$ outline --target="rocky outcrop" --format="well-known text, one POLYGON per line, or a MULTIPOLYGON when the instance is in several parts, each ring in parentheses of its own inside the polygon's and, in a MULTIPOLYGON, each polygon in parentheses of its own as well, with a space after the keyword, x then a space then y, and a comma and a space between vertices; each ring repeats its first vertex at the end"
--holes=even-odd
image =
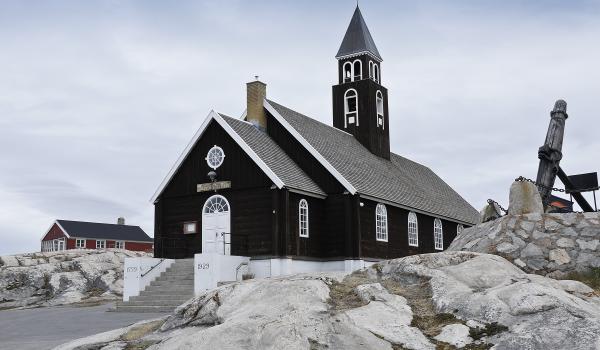
POLYGON ((123 281, 123 263, 125 257, 144 256, 148 254, 121 250, 108 250, 104 251, 90 250, 71 250, 62 252, 36 253, 0 257, 0 308, 9 308, 31 306, 44 306, 68 304, 88 300, 95 300, 114 299, 122 295, 123 281))
POLYGON ((496 254, 506 258, 527 272, 561 278, 572 272, 581 272, 593 267, 600 267, 600 213, 578 213, 509 215, 494 221, 478 225, 463 231, 453 242, 447 250, 454 251, 469 251, 496 254))
POLYGON ((300 275, 281 278, 252 280, 226 285, 206 293, 183 304, 155 330, 142 333, 137 337, 126 337, 132 328, 110 332, 66 344, 56 349, 117 349, 149 347, 154 350, 181 349, 450 349, 466 347, 473 349, 549 349, 595 349, 600 343, 600 300, 589 287, 577 281, 559 281, 537 275, 527 274, 499 256, 466 252, 445 252, 435 254, 419 255, 379 263, 367 269, 349 275, 323 274, 300 275))
POLYGON ((537 213, 539 214, 544 213, 544 208, 541 197, 537 188, 532 182, 514 181, 510 189, 508 214, 514 215, 533 214, 537 213))

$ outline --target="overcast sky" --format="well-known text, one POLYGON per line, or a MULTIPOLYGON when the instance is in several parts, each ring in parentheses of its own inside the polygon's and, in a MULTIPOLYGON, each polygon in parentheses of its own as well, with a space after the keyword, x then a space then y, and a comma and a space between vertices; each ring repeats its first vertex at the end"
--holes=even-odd
MULTIPOLYGON (((257 74, 267 85, 269 98, 331 125, 331 86, 336 83, 336 53, 355 7, 354 0, 326 1, 0 1, 0 255, 38 250, 41 236, 56 218, 114 223, 119 215, 153 235, 153 208, 150 197, 211 109, 236 116, 245 110, 245 84, 257 74)), ((600 170, 600 1, 372 1, 362 0, 361 9, 383 58, 382 81, 389 91, 391 150, 430 167, 479 210, 490 197, 507 206, 510 183, 518 176, 536 177, 538 148, 543 143, 554 101, 561 97, 569 103, 562 167, 570 174, 600 170)))

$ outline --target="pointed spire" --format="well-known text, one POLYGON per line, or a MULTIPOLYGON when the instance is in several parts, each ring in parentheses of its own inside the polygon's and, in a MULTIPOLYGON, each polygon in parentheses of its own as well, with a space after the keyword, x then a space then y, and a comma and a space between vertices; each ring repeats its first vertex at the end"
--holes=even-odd
POLYGON ((372 37, 363 17, 358 4, 349 25, 339 50, 336 56, 337 59, 347 56, 360 53, 368 52, 382 62, 382 59, 372 37))

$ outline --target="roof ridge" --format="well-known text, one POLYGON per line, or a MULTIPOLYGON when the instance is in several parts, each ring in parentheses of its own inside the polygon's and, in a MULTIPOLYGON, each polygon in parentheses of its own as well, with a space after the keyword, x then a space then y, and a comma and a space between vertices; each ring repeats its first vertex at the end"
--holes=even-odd
POLYGON ((63 222, 71 222, 89 224, 95 224, 110 225, 124 227, 122 226, 133 227, 138 227, 142 228, 138 225, 119 224, 109 223, 93 222, 89 221, 71 220, 61 219, 56 219, 56 221, 63 222))
POLYGON ((296 113, 302 116, 322 125, 330 128, 336 131, 352 137, 354 138, 355 137, 351 134, 347 132, 337 128, 334 126, 330 125, 306 115, 299 112, 295 110, 285 106, 275 101, 268 99, 267 98, 267 102, 274 103, 280 106, 296 113))

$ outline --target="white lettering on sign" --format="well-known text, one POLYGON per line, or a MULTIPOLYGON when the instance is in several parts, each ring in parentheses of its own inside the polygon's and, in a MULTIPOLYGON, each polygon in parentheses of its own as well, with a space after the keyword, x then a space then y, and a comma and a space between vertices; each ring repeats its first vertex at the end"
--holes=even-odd
POLYGON ((137 272, 137 267, 128 267, 127 270, 127 272, 137 272))
POLYGON ((219 181, 221 182, 217 182, 198 184, 197 187, 197 192, 202 192, 215 191, 217 190, 231 188, 231 181, 219 181))
POLYGON ((208 263, 199 263, 197 268, 199 269, 197 270, 205 270, 210 268, 210 264, 208 263))

